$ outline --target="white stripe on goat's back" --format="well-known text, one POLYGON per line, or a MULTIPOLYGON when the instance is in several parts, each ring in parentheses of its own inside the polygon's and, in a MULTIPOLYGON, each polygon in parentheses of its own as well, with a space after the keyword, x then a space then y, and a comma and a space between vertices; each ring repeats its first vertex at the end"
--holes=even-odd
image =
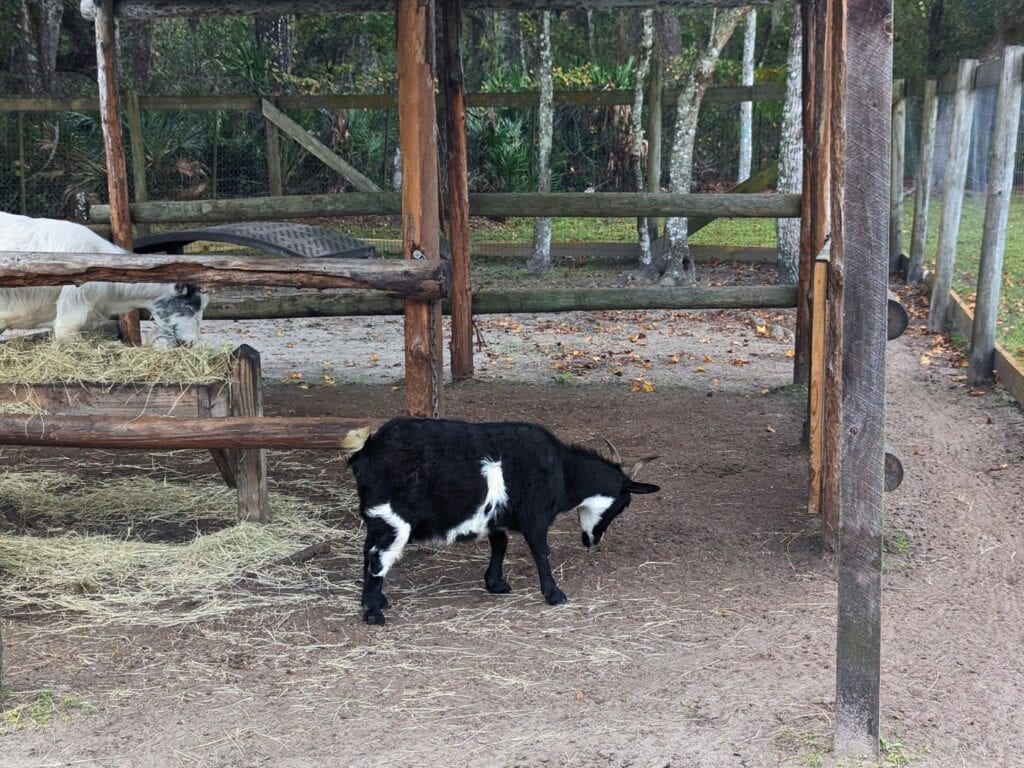
POLYGON ((371 554, 378 554, 381 566, 380 571, 371 575, 381 577, 386 575, 390 568, 401 556, 403 549, 409 538, 411 531, 411 525, 395 513, 389 503, 385 503, 366 509, 366 516, 380 519, 394 529, 395 537, 391 544, 383 550, 379 550, 376 546, 371 547, 371 554))
POLYGON ((489 531, 492 522, 500 509, 508 504, 508 496, 502 470, 502 464, 500 460, 495 461, 485 457, 480 463, 481 467, 480 472, 486 483, 486 493, 484 499, 475 511, 472 517, 447 532, 445 539, 449 544, 461 537, 468 536, 482 537, 489 531))
POLYGON ((614 503, 615 499, 612 497, 601 495, 594 495, 583 500, 576 508, 579 512, 581 528, 583 532, 592 536, 594 529, 600 520, 605 511, 614 503))

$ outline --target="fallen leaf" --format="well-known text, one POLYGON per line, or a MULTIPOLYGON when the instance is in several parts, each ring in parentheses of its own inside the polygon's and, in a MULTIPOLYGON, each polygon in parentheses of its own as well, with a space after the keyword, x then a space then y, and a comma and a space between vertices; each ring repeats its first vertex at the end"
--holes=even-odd
POLYGON ((732 365, 736 366, 740 366, 747 365, 751 363, 751 361, 741 358, 736 358, 732 360, 732 365))
POLYGON ((796 351, 795 353, 795 349, 790 349, 786 351, 785 355, 787 358, 791 358, 795 357, 796 351))
POLYGON ((713 363, 714 361, 713 357, 709 355, 705 355, 703 359, 704 359, 704 362, 709 363, 713 363))
POLYGON ((677 355, 671 355, 668 359, 668 363, 671 364, 678 364, 679 360, 679 356, 677 355))
POLYGON ((700 366, 696 368, 695 367, 694 372, 698 373, 702 373, 706 370, 704 367, 700 366))
POLYGON ((929 355, 923 353, 920 357, 920 364, 923 366, 930 366, 931 362, 929 355))
POLYGON ((1009 465, 1007 463, 1003 463, 992 467, 987 470, 989 472, 993 472, 1002 471, 1008 469, 1009 465))
POLYGON ((768 425, 766 427, 766 431, 771 433, 775 433, 776 431, 772 426, 768 425))
POLYGON ((917 456, 923 456, 927 455, 925 450, 918 449, 914 449, 912 453, 912 455, 917 456))
POLYGON ((575 695, 575 699, 578 701, 582 701, 584 698, 584 693, 581 691, 577 691, 575 695))

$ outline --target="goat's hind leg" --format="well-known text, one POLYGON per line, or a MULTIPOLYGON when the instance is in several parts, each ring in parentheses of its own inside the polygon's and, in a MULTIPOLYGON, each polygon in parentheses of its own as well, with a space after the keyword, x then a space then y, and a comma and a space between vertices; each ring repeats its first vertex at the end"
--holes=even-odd
POLYGON ((511 592, 511 588, 507 581, 503 578, 502 567, 508 544, 508 537, 506 532, 502 530, 495 530, 488 535, 491 548, 491 556, 489 564, 484 576, 485 586, 490 593, 499 594, 505 594, 511 592))

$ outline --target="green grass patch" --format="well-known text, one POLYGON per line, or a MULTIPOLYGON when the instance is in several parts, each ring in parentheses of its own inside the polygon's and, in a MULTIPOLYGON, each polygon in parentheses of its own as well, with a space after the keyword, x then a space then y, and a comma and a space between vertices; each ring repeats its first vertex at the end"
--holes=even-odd
POLYGON ((66 721, 75 713, 87 714, 94 708, 86 702, 74 696, 62 696, 50 690, 39 690, 16 693, 8 691, 4 701, 4 707, 0 712, 0 733, 11 732, 32 727, 44 727, 56 721, 66 721))

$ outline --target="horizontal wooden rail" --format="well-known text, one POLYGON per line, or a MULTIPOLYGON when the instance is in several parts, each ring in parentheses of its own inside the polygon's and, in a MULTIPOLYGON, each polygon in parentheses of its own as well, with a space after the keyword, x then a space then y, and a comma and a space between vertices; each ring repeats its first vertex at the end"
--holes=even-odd
MULTIPOLYGON (((769 286, 755 285, 702 288, 670 288, 664 287, 605 289, 505 291, 480 291, 473 296, 472 310, 474 315, 644 309, 687 310, 746 308, 790 308, 796 306, 796 289, 791 286, 769 286)), ((401 315, 404 309, 401 301, 378 295, 365 293, 341 295, 333 294, 305 293, 299 294, 242 299, 215 298, 205 312, 204 318, 237 320, 321 317, 401 315)), ((447 314, 450 308, 445 300, 443 309, 447 314)))
MULTIPOLYGON (((261 95, 237 94, 216 94, 187 96, 169 95, 139 96, 139 106, 141 111, 261 111, 261 95)), ((281 110, 344 109, 397 109, 396 94, 318 94, 314 95, 284 95, 275 97, 274 102, 281 110)), ((39 96, 0 97, 0 112, 34 112, 99 111, 98 99, 39 96)), ((725 103, 781 101, 785 98, 785 85, 768 83, 750 86, 730 85, 709 86, 702 102, 725 103)), ((634 96, 630 90, 581 90, 577 91, 557 91, 552 95, 555 106, 607 107, 631 104, 634 96)), ((539 103, 539 91, 517 91, 508 92, 468 93, 466 97, 468 108, 511 107, 533 108, 539 103)), ((665 89, 662 101, 666 106, 677 103, 681 89, 665 89)))
POLYGON ((197 449, 340 449, 341 441, 349 430, 367 427, 374 429, 384 421, 378 419, 319 417, 221 417, 199 418, 149 417, 126 420, 120 417, 98 416, 48 415, 19 416, 2 415, 0 419, 0 445, 53 447, 158 450, 197 449))
POLYGON ((332 288, 377 289, 394 296, 424 300, 439 298, 447 294, 447 263, 440 260, 367 260, 260 258, 208 255, 195 255, 24 253, 0 251, 0 286, 11 287, 78 284, 95 281, 120 282, 180 282, 225 285, 249 285, 323 289, 332 288))
MULTIPOLYGON (((474 215, 516 217, 558 216, 575 217, 603 217, 672 216, 733 218, 794 218, 799 216, 799 195, 766 193, 748 194, 596 193, 481 193, 470 195, 470 212, 474 215)), ((266 197, 223 200, 141 202, 130 205, 133 222, 138 223, 201 223, 328 216, 393 215, 401 212, 400 194, 391 192, 266 197)), ((96 223, 110 222, 110 208, 105 204, 90 207, 90 219, 96 223)))

